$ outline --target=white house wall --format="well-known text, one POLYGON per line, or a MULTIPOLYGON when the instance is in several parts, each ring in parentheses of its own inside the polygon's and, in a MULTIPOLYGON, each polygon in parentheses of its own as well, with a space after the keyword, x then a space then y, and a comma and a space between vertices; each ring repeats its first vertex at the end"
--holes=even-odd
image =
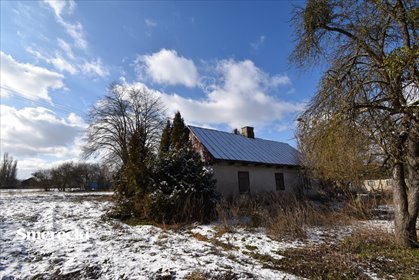
POLYGON ((217 180, 217 189, 225 198, 232 196, 234 197, 239 195, 239 191, 238 172, 241 171, 249 172, 250 192, 253 194, 263 192, 276 192, 275 173, 284 173, 284 180, 285 190, 280 192, 294 191, 301 186, 301 178, 297 169, 286 168, 268 167, 261 166, 245 165, 222 163, 217 163, 212 165, 215 179, 217 180))

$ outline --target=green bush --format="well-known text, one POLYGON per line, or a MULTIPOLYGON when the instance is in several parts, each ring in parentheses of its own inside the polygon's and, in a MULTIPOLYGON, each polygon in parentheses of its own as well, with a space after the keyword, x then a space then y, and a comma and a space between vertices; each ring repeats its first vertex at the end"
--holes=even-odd
POLYGON ((169 152, 164 155, 156 162, 153 174, 153 182, 152 191, 148 196, 148 215, 155 221, 167 223, 192 222, 196 221, 203 222, 211 221, 216 215, 216 205, 221 196, 215 191, 215 182, 212 171, 202 161, 199 155, 194 151, 188 148, 184 148, 179 150, 169 152))
POLYGON ((116 207, 113 212, 115 217, 121 217, 125 220, 132 218, 157 223, 174 224, 172 223, 207 222, 216 217, 216 206, 220 198, 219 194, 215 190, 215 182, 212 171, 204 163, 198 153, 194 151, 189 140, 189 130, 185 125, 181 115, 177 112, 172 123, 168 121, 163 131, 158 156, 144 144, 144 131, 140 129, 132 135, 129 142, 127 162, 116 175, 114 180, 116 199, 116 207))

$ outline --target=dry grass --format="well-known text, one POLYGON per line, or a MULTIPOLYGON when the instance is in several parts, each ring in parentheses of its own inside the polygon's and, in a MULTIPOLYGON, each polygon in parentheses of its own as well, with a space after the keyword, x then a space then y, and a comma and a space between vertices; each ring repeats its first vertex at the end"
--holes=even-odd
POLYGON ((196 270, 191 273, 185 277, 185 280, 232 280, 239 279, 238 275, 231 271, 227 271, 216 273, 212 273, 215 275, 211 275, 202 271, 198 270, 196 270))
POLYGON ((392 195, 387 192, 377 192, 375 193, 363 194, 353 195, 349 196, 342 210, 348 215, 356 219, 361 220, 367 220, 372 218, 377 215, 377 207, 380 205, 392 205, 392 195))
POLYGON ((352 222, 352 218, 343 211, 326 207, 321 205, 318 205, 310 201, 306 200, 299 201, 295 200, 285 201, 285 206, 278 206, 278 208, 268 220, 267 227, 267 233, 272 237, 276 239, 291 239, 306 238, 305 227, 322 226, 329 226, 333 227, 339 225, 348 224, 352 222))
POLYGON ((192 233, 192 236, 196 239, 200 241, 207 242, 211 241, 209 239, 209 238, 199 233, 192 233))
POLYGON ((339 210, 319 204, 304 198, 298 198, 290 194, 282 195, 272 193, 268 194, 242 197, 230 202, 223 201, 218 208, 218 215, 222 223, 222 227, 225 232, 231 232, 236 225, 243 226, 250 228, 257 227, 265 227, 269 236, 275 239, 285 239, 306 238, 305 227, 310 226, 335 226, 350 223, 353 218, 342 209, 339 210))
POLYGON ((263 263, 265 267, 283 271, 311 279, 370 279, 369 273, 375 273, 379 277, 385 279, 419 279, 419 250, 413 249, 400 248, 395 245, 393 235, 388 232, 374 228, 367 229, 362 228, 356 230, 348 237, 337 244, 322 243, 314 246, 295 249, 290 249, 279 253, 285 258, 279 259, 275 259, 267 255, 256 254, 252 252, 248 254, 263 263))
POLYGON ((212 244, 217 247, 221 248, 225 251, 238 250, 238 247, 237 247, 233 245, 229 243, 231 242, 225 243, 223 242, 214 237, 215 238, 209 238, 199 233, 191 233, 192 236, 199 241, 208 242, 212 244))
POLYGON ((185 279, 188 280, 206 280, 207 278, 207 274, 205 272, 199 271, 193 271, 193 272, 186 276, 185 279))

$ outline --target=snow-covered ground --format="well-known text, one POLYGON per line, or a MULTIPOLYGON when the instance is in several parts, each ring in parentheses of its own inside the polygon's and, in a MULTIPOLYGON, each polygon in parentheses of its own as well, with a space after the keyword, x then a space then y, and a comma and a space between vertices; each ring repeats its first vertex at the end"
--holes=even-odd
POLYGON ((311 243, 322 242, 334 234, 338 237, 350 233, 350 228, 341 228, 333 232, 319 228, 308 229, 308 239, 304 241, 283 242, 275 241, 266 236, 263 230, 254 230, 236 229, 232 232, 223 232, 220 225, 198 225, 188 229, 173 231, 148 225, 136 226, 129 226, 118 221, 105 218, 104 213, 113 205, 109 200, 110 193, 2 192, 0 194, 0 279, 48 279, 53 278, 74 279, 158 279, 164 276, 180 279, 184 278, 193 272, 205 272, 215 277, 227 273, 232 273, 239 279, 300 279, 295 276, 279 271, 268 269, 251 255, 255 253, 266 255, 279 259, 281 250, 292 247, 305 246, 311 243), (41 238, 37 233, 45 234, 41 238), (61 235, 57 237, 59 231, 61 235))

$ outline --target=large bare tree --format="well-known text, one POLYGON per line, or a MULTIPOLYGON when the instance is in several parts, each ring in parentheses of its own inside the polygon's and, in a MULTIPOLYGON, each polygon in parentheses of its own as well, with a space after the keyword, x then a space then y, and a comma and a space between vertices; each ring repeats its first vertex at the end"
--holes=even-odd
POLYGON ((129 154, 128 144, 132 134, 141 135, 141 139, 138 139, 138 143, 144 148, 149 151, 155 151, 158 147, 160 135, 164 124, 164 108, 158 96, 153 92, 142 86, 121 84, 116 83, 111 85, 108 92, 104 98, 100 100, 94 105, 89 114, 89 124, 84 152, 84 157, 97 156, 101 156, 106 162, 119 167, 128 164, 129 154))
MULTIPOLYGON (((328 69, 324 74, 316 94, 301 118, 298 135, 308 135, 322 127, 328 127, 327 131, 333 131, 340 123, 349 124, 352 129, 361 131, 367 138, 366 146, 380 152, 380 160, 393 174, 393 194, 395 210, 395 233, 397 242, 403 246, 418 247, 416 227, 419 208, 419 122, 418 57, 419 53, 418 42, 419 9, 414 0, 376 0, 358 1, 336 0, 309 0, 304 7, 296 9, 294 16, 297 38, 297 42, 292 58, 299 66, 316 63, 324 63, 328 69)), ((300 139, 302 147, 308 142, 300 139)))

